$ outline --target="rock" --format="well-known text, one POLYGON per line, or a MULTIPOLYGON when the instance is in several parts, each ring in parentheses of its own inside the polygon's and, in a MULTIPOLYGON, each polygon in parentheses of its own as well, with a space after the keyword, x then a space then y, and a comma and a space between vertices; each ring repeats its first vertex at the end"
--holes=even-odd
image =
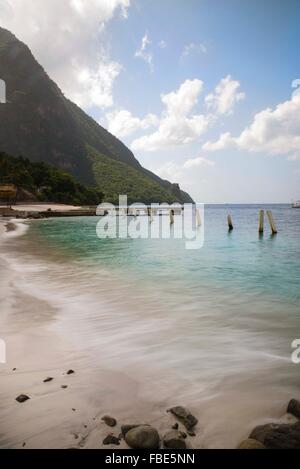
POLYGON ((103 445, 117 445, 117 447, 120 443, 120 439, 116 437, 113 435, 108 435, 103 441, 103 445))
POLYGON ((141 425, 134 424, 136 425, 122 425, 121 428, 121 432, 123 437, 126 437, 124 436, 128 433, 127 432, 141 425))
POLYGON ((260 442, 259 441, 254 439, 249 438, 241 442, 237 449, 266 449, 264 445, 260 442))
POLYGON ((102 418, 101 420, 105 422, 105 424, 111 427, 115 427, 117 424, 117 420, 114 418, 107 415, 103 417, 102 418))
POLYGON ((62 385, 61 388, 63 389, 67 389, 69 387, 66 385, 62 385))
POLYGON ((42 382, 47 383, 53 381, 54 378, 50 377, 47 378, 42 382))
POLYGON ((299 419, 300 419, 300 401, 296 400, 297 399, 292 399, 289 403, 288 405, 287 412, 293 415, 299 419))
POLYGON ((172 427, 173 430, 178 430, 179 426, 178 423, 175 423, 172 427))
POLYGON ((127 432, 125 436, 125 441, 131 448, 136 449, 159 449, 159 435, 156 429, 150 426, 143 425, 132 429, 127 432))
POLYGON ((13 371, 14 373, 17 369, 18 368, 13 368, 12 372, 13 371))
POLYGON ((71 409, 73 410, 71 411, 76 412, 76 409, 74 408, 71 409))
POLYGON ((259 441, 268 449, 300 449, 300 422, 292 424, 270 424, 257 427, 254 429, 249 438, 255 439, 259 441))
POLYGON ((195 437, 196 435, 197 434, 193 431, 188 431, 188 435, 192 437, 195 437))
POLYGON ((277 424, 271 423, 269 424, 261 425, 254 428, 254 430, 250 433, 249 437, 250 439, 254 439, 264 444, 265 439, 266 435, 273 431, 278 429, 281 425, 287 425, 285 424, 277 424))
POLYGON ((186 444, 184 439, 181 433, 175 430, 172 430, 165 435, 163 439, 164 444, 165 448, 172 449, 186 449, 186 444))
POLYGON ((69 375, 71 375, 75 373, 75 371, 71 369, 69 370, 68 370, 66 374, 69 375))
POLYGON ((17 402, 22 403, 23 403, 30 399, 31 398, 26 395, 22 394, 23 395, 19 395, 16 399, 17 402))
POLYGON ((181 406, 177 406, 167 410, 170 412, 176 417, 183 423, 187 430, 192 430, 193 428, 198 422, 197 418, 193 416, 189 410, 181 406))

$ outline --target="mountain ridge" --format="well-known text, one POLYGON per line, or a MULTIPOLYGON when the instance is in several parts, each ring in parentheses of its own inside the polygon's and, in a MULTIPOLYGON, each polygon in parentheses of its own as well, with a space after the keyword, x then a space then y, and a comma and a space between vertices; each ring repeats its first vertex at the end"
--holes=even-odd
MULTIPOLYGON (((111 181, 101 176, 101 170, 95 174, 89 155, 89 148, 98 153, 100 161, 104 157, 110 159, 109 165, 115 180, 120 182, 123 190, 127 188, 130 201, 144 201, 134 199, 139 196, 143 197, 142 188, 138 191, 136 180, 133 184, 135 190, 131 189, 132 185, 129 176, 127 187, 120 178, 120 170, 124 177, 124 167, 116 163, 123 163, 129 167, 127 172, 137 178, 137 174, 141 174, 141 181, 147 181, 153 192, 153 197, 147 196, 147 202, 192 202, 191 197, 180 189, 179 185, 162 179, 142 166, 129 149, 118 139, 101 126, 74 103, 65 97, 60 89, 34 57, 28 46, 21 42, 9 31, 0 27, 0 78, 6 82, 7 103, 0 106, 0 150, 9 154, 16 156, 22 155, 34 162, 46 162, 72 174, 79 181, 85 184, 98 187, 104 194, 108 201, 113 201, 106 194, 111 192, 111 181), (132 168, 137 172, 132 174, 132 168), (154 200, 157 196, 161 200, 154 200)), ((118 184, 114 189, 118 193, 118 184)))

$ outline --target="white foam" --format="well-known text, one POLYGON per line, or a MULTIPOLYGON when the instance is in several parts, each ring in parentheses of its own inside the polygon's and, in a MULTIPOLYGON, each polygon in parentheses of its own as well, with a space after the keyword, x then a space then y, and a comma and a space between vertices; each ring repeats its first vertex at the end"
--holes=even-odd
POLYGON ((25 220, 15 219, 11 219, 7 222, 15 225, 15 229, 11 231, 6 231, 2 234, 2 238, 7 239, 20 237, 25 235, 29 228, 29 224, 24 223, 25 220))

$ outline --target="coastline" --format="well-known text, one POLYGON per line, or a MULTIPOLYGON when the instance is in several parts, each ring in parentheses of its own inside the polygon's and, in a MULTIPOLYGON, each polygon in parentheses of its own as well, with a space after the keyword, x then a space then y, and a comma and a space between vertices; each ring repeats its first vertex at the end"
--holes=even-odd
MULTIPOLYGON (((138 383, 126 374, 90 362, 90 357, 85 355, 53 327, 58 312, 48 303, 14 288, 18 281, 16 275, 1 256, 1 244, 6 231, 5 227, 6 223, 17 224, 18 221, 0 220, 0 255, 1 269, 5 270, 7 278, 5 288, 10 290, 8 300, 2 309, 9 306, 13 297, 15 307, 10 318, 10 312, 0 319, 2 335, 5 339, 7 348, 7 363, 0 366, 1 383, 0 427, 0 448, 17 448, 21 449, 40 448, 107 448, 102 442, 112 431, 117 437, 121 432, 121 425, 145 423, 155 426, 161 435, 165 433, 174 425, 175 419, 166 411, 168 403, 158 400, 152 401, 141 395, 138 383), (115 428, 110 428, 100 419, 106 414, 113 414, 118 423, 115 428), (16 403, 15 397, 25 393, 31 399, 22 404, 16 403), (42 382, 48 377, 53 377, 52 381, 48 383, 42 382), (71 375, 66 374, 69 369, 76 371, 71 375)), ((109 448, 129 448, 123 438, 118 445, 109 445, 109 448)), ((198 447, 197 438, 189 442, 189 448, 198 447)), ((9 236, 14 232, 11 227, 9 236)))
MULTIPOLYGON (((187 448, 217 447, 213 440, 210 445, 205 444, 205 429, 201 417, 203 413, 203 402, 196 405, 195 398, 182 400, 175 395, 171 402, 167 395, 157 395, 150 398, 150 392, 145 393, 145 385, 134 378, 125 367, 122 372, 106 365, 105 354, 103 360, 95 361, 83 347, 71 338, 71 332, 66 329, 60 317, 60 312, 54 303, 36 295, 31 290, 25 291, 22 287, 22 271, 18 271, 1 256, 1 238, 0 240, 0 255, 1 269, 7 273, 0 286, 8 293, 3 309, 6 313, 0 319, 1 329, 7 343, 8 363, 0 367, 2 386, 0 393, 1 400, 0 411, 1 432, 3 436, 0 440, 0 448, 78 448, 82 449, 95 448, 128 448, 124 440, 120 439, 120 445, 103 446, 103 441, 111 432, 118 438, 122 425, 149 424, 156 428, 161 436, 170 431, 176 420, 166 410, 173 405, 186 405, 199 420, 199 424, 195 429, 196 436, 187 436, 187 448), (111 429, 101 420, 104 415, 111 415, 117 419, 117 426, 111 429), (31 397, 29 401, 22 404, 16 403, 15 398, 24 393, 31 397), (52 377, 53 381, 46 383, 42 382, 48 377, 52 377), (76 371, 71 375, 66 375, 69 369, 76 371)), ((24 227, 21 220, 0 220, 0 233, 4 234, 3 242, 9 242, 8 238, 18 237, 22 230, 14 230, 12 225, 24 227), (5 226, 7 222, 11 224, 8 233, 5 226)), ((297 420, 286 413, 282 418, 279 411, 278 419, 263 417, 256 423, 292 423, 297 420)), ((223 447, 237 447, 239 443, 249 435, 251 428, 244 428, 233 444, 223 447)), ((153 378, 163 382, 163 377, 158 372, 153 378)), ((184 432, 184 427, 180 424, 180 430, 184 432)))

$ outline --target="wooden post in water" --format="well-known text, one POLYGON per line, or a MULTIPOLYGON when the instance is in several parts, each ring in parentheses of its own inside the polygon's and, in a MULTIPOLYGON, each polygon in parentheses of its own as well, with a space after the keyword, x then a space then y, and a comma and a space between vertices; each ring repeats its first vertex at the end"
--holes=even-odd
POLYGON ((197 227, 200 227, 202 223, 201 221, 201 217, 199 209, 196 209, 196 221, 197 227))
POLYGON ((174 213, 175 213, 173 209, 171 209, 169 213, 170 217, 170 224, 173 225, 174 223, 174 213))
POLYGON ((228 225, 229 231, 232 231, 234 229, 233 224, 232 218, 230 214, 228 216, 228 225))
POLYGON ((259 232, 261 235, 264 231, 264 210, 260 210, 259 213, 259 232))
POLYGON ((272 212, 271 210, 267 210, 267 215, 270 226, 272 233, 273 234, 277 234, 277 230, 273 217, 272 212))

